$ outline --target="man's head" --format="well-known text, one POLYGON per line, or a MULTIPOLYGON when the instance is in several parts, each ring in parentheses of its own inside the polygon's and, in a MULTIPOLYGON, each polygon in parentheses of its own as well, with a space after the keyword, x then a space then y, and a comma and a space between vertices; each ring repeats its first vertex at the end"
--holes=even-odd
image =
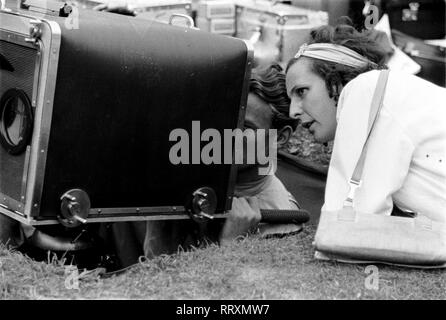
MULTIPOLYGON (((277 129, 277 146, 279 147, 286 143, 297 126, 297 120, 289 118, 289 105, 290 101, 286 92, 285 76, 282 72, 282 68, 277 64, 272 64, 266 68, 253 72, 250 82, 249 92, 244 125, 244 129, 251 129, 256 132, 255 136, 247 138, 247 143, 253 143, 264 146, 267 154, 269 154, 269 129, 277 129), (259 129, 264 129, 266 133, 264 137, 258 134, 259 129), (257 141, 261 139, 265 141, 257 141)), ((239 171, 258 165, 256 164, 245 164, 239 167, 239 171)), ((259 163, 257 157, 255 162, 259 163)), ((244 153, 248 149, 244 148, 244 153)), ((244 159, 248 158, 245 155, 244 159)))
POLYGON ((245 116, 245 124, 252 125, 252 121, 257 121, 256 126, 252 129, 276 129, 278 133, 278 146, 282 145, 287 142, 293 131, 296 129, 298 121, 289 117, 290 100, 287 94, 286 87, 285 76, 280 65, 274 63, 264 69, 253 72, 250 82, 247 110, 245 116))

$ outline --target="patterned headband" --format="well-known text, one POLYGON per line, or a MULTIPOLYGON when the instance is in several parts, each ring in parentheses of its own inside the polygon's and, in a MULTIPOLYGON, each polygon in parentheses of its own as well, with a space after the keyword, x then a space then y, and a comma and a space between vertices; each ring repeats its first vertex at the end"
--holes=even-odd
POLYGON ((300 48, 298 52, 295 56, 296 59, 302 56, 328 61, 348 66, 355 68, 362 68, 370 64, 375 67, 377 67, 377 65, 371 61, 354 51, 344 46, 328 43, 315 43, 308 45, 305 42, 300 48))

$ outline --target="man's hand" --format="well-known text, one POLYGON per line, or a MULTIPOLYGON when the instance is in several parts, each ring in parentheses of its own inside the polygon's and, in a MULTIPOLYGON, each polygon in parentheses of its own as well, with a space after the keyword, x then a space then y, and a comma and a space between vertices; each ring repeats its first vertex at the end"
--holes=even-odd
POLYGON ((244 198, 233 198, 232 209, 229 213, 228 217, 225 222, 220 238, 220 243, 223 244, 230 242, 240 236, 246 235, 251 228, 256 228, 261 219, 261 215, 258 200, 256 197, 248 197, 244 198))

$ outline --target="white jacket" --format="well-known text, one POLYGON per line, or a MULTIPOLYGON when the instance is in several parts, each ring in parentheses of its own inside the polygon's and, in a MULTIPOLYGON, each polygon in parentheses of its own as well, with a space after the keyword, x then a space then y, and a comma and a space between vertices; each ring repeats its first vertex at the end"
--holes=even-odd
MULTIPOLYGON (((416 212, 438 221, 446 221, 446 89, 435 85, 418 77, 391 71, 388 81, 382 109, 371 135, 363 173, 361 187, 357 190, 354 205, 358 211, 371 213, 390 214, 394 203, 402 210, 416 212)), ((329 211, 341 209, 349 191, 349 181, 362 149, 365 139, 370 108, 379 72, 372 71, 360 75, 345 86, 339 99, 337 114, 338 123, 326 187, 324 209, 329 211)))

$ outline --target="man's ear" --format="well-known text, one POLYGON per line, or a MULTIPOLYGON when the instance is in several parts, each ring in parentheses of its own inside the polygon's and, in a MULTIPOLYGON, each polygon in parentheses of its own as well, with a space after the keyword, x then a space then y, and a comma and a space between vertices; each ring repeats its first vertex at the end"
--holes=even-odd
POLYGON ((287 125, 278 131, 277 136, 277 142, 278 148, 279 148, 286 144, 290 138, 293 132, 293 130, 291 126, 287 125))

